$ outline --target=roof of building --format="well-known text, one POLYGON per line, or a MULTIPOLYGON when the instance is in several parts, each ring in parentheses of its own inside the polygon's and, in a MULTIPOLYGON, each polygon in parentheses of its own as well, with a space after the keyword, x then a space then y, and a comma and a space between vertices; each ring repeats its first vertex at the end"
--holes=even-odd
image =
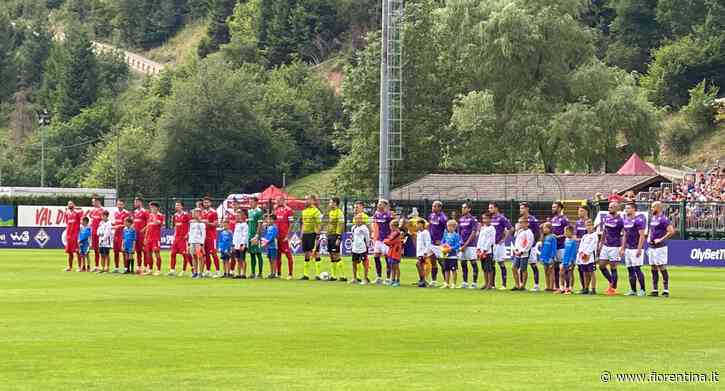
POLYGON ((429 174, 413 182, 395 189, 391 193, 391 199, 396 200, 417 199, 466 200, 464 199, 493 201, 512 200, 583 200, 593 198, 596 193, 601 193, 605 196, 614 190, 621 194, 629 190, 639 191, 669 180, 661 175, 578 174, 489 174, 485 175, 473 174, 429 174))
POLYGON ((657 175, 657 171, 656 171, 651 167, 635 153, 630 156, 630 157, 621 167, 617 172, 617 174, 622 175, 657 175))

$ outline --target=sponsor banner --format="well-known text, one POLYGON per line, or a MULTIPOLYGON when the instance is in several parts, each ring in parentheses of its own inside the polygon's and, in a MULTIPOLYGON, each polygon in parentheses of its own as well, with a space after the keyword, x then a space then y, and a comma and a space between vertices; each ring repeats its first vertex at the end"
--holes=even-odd
MULTIPOLYGON (((18 217, 17 226, 22 227, 65 227, 65 211, 68 209, 64 206, 33 206, 23 205, 18 207, 18 217)), ((92 207, 76 207, 84 212, 85 217, 91 212, 92 207)), ((104 208, 112 213, 115 208, 111 207, 104 208)))
POLYGON ((10 205, 0 205, 0 227, 11 227, 15 226, 14 206, 10 205))
POLYGON ((721 240, 671 240, 667 241, 668 253, 668 261, 669 265, 686 266, 721 267, 725 267, 725 241, 721 240))
POLYGON ((51 248, 53 249, 64 248, 64 229, 60 228, 42 228, 30 227, 28 228, 0 228, 0 248, 27 248, 36 249, 51 248))

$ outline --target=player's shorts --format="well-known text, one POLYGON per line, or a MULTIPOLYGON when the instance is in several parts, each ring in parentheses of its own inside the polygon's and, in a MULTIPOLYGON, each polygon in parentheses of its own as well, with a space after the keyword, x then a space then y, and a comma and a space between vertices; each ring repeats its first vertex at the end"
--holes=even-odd
POLYGON ((275 248, 267 248, 266 253, 269 259, 276 260, 277 256, 277 249, 275 248))
POLYGON ((625 255, 624 253, 625 262, 625 266, 630 267, 643 266, 644 262, 644 251, 642 249, 639 257, 636 256, 637 250, 635 249, 625 249, 625 255))
POLYGON ((205 240, 203 247, 204 255, 215 254, 217 253, 216 244, 216 240, 217 239, 214 238, 210 239, 205 239, 205 240))
POLYGON ((497 244, 494 246, 493 253, 493 257, 494 261, 499 262, 503 262, 506 258, 506 245, 504 244, 497 244))
POLYGON ((444 271, 456 271, 457 269, 457 263, 458 265, 457 259, 446 258, 444 261, 444 271))
POLYGON ((571 269, 573 268, 575 263, 574 260, 565 260, 561 262, 561 267, 567 269, 571 269))
POLYGON ((105 256, 109 255, 111 249, 108 247, 100 247, 99 249, 100 255, 105 256))
POLYGON ((486 256, 481 257, 481 262, 482 268, 484 272, 492 272, 494 268, 494 263, 493 258, 491 254, 487 254, 486 256))
POLYGON ((388 257, 386 259, 388 265, 400 264, 401 260, 400 259, 396 259, 388 257))
POLYGON ((160 238, 159 240, 155 239, 147 241, 144 244, 144 251, 147 252, 153 252, 160 251, 160 238))
POLYGON ((621 247, 615 247, 603 246, 600 253, 599 258, 600 260, 612 262, 617 262, 621 261, 619 252, 621 247))
POLYGON ((528 257, 514 257, 513 263, 514 267, 518 269, 523 272, 527 270, 529 259, 528 261, 528 257))
POLYGON ((234 250, 234 254, 235 258, 236 259, 240 261, 244 261, 246 256, 246 249, 244 250, 240 250, 236 249, 238 250, 234 250))
POLYGON ((123 250, 123 236, 121 235, 114 235, 113 244, 113 250, 116 251, 122 252, 123 250))
POLYGON ((664 247, 654 248, 649 248, 648 251, 649 265, 668 265, 668 249, 665 245, 664 247))
POLYGON ((366 258, 367 254, 365 253, 353 253, 352 256, 352 261, 355 262, 363 262, 366 258))
POLYGON ((190 254, 196 257, 204 257, 205 253, 204 245, 199 243, 194 243, 189 245, 190 254))
POLYGON ((462 250, 461 255, 462 253, 461 260, 464 261, 474 261, 477 259, 476 248, 474 247, 466 247, 462 250))
POLYGON ((79 254, 83 256, 87 255, 89 251, 90 248, 87 242, 85 245, 80 245, 79 248, 79 254))
POLYGON ((557 249, 553 262, 558 263, 559 263, 563 262, 564 256, 564 252, 565 252, 563 248, 559 249, 557 249))
POLYGON ((385 254, 387 254, 390 248, 381 241, 375 241, 374 244, 374 253, 385 254))
POLYGON ((339 235, 331 234, 327 236, 327 248, 329 253, 340 253, 340 246, 337 242, 339 238, 339 235))
POLYGON ((137 233, 137 235, 135 243, 135 251, 138 252, 143 252, 144 250, 144 236, 137 233))
POLYGON ((315 233, 303 233, 302 238, 302 244, 303 252, 311 252, 316 248, 317 236, 315 233))
POLYGON ((279 253, 286 253, 290 252, 289 242, 287 238, 286 237, 281 238, 283 237, 277 239, 277 246, 279 253))
POLYGON ((589 263, 587 264, 580 264, 579 266, 579 270, 583 272, 594 272, 595 265, 593 264, 595 263, 589 263))
POLYGON ((95 234, 92 234, 91 237, 91 248, 95 249, 93 250, 98 250, 100 246, 100 240, 99 235, 95 234))
POLYGON ((79 248, 79 244, 77 239, 68 239, 67 237, 66 241, 65 250, 66 253, 71 254, 78 252, 79 248))
POLYGON ((221 258, 224 263, 228 263, 230 260, 232 255, 230 251, 222 251, 221 254, 221 258))
POLYGON ((580 266, 588 264, 594 264, 595 260, 595 254, 590 254, 578 253, 577 256, 576 260, 576 264, 580 266), (587 259, 583 259, 586 255, 587 259))
POLYGON ((178 241, 174 241, 171 248, 171 254, 183 254, 183 255, 187 254, 188 248, 188 243, 185 241, 180 240, 178 241))

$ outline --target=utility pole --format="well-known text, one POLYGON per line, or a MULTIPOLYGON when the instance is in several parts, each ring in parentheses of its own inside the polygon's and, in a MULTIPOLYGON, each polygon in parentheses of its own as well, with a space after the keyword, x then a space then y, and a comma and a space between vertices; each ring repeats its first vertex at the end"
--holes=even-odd
POLYGON ((119 186, 120 180, 119 181, 120 160, 120 133, 118 127, 115 127, 116 145, 116 151, 115 174, 115 181, 116 195, 120 194, 119 190, 119 186))
POLYGON ((50 124, 50 116, 47 110, 44 109, 39 115, 38 124, 39 122, 39 128, 41 135, 41 173, 40 186, 45 188, 45 127, 50 124))

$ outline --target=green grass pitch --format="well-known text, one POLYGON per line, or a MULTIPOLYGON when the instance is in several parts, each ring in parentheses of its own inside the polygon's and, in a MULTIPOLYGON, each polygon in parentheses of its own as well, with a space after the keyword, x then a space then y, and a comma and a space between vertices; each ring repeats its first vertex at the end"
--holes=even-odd
MULTIPOLYGON (((722 384, 642 383, 601 383, 601 372, 725 372, 725 269, 671 268, 671 298, 556 296, 548 293, 423 289, 410 286, 416 278, 412 261, 403 261, 403 287, 359 286, 329 282, 223 280, 65 273, 65 257, 61 251, 1 250, 0 255, 0 389, 17 390, 289 390, 476 390, 683 389, 719 389, 722 384)), ((626 271, 620 271, 621 290, 627 286, 626 271)), ((164 266, 168 268, 168 254, 164 252, 164 266)), ((346 272, 351 271, 347 256, 346 272)))

